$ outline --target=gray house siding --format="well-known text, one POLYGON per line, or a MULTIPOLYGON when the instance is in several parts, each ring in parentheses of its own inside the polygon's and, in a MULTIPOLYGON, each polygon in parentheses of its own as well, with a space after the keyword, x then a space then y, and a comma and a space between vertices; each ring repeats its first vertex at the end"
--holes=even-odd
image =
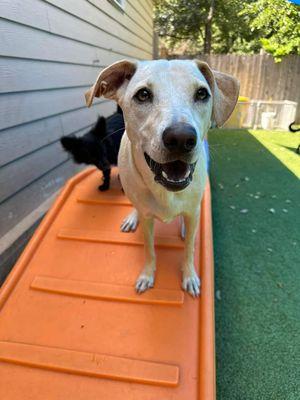
POLYGON ((93 83, 100 69, 120 59, 151 59, 153 31, 152 4, 151 0, 124 0, 124 10, 114 4, 114 0, 1 0, 0 5, 0 238, 60 188, 68 178, 79 169, 61 148, 59 141, 60 136, 74 134, 81 136, 92 127, 99 114, 106 116, 114 112, 115 106, 111 101, 98 99, 90 109, 86 108, 83 94, 93 83))

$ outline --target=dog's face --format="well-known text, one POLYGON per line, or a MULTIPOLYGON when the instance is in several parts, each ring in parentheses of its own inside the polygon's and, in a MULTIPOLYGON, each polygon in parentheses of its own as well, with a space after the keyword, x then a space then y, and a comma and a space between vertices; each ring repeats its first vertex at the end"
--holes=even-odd
POLYGON ((219 79, 221 75, 225 76, 223 84, 228 84, 228 95, 223 93, 216 81, 216 76, 205 63, 190 61, 177 60, 171 61, 159 60, 139 62, 135 64, 125 61, 113 64, 101 73, 92 89, 87 94, 87 101, 90 105, 93 97, 102 95, 117 100, 124 112, 127 134, 135 149, 143 155, 146 163, 154 175, 155 181, 172 191, 183 190, 192 182, 194 169, 200 153, 199 149, 206 133, 214 120, 217 125, 222 124, 230 116, 237 99, 238 85, 235 79, 217 72, 219 79))

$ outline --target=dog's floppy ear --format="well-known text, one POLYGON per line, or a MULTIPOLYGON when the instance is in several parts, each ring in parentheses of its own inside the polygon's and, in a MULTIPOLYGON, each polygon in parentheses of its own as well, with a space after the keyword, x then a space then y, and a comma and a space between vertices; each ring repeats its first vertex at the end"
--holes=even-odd
POLYGON ((204 76, 208 83, 211 89, 213 98, 213 111, 212 118, 214 123, 219 127, 223 125, 227 120, 230 116, 234 109, 238 99, 240 85, 238 80, 232 76, 221 72, 212 70, 205 62, 196 60, 196 63, 200 71, 204 76))
POLYGON ((99 97, 103 96, 106 98, 115 99, 115 96, 118 89, 126 80, 130 80, 135 72, 137 67, 136 63, 125 60, 123 60, 115 63, 102 70, 98 76, 94 85, 85 93, 86 103, 89 108, 93 101, 94 97, 99 97))

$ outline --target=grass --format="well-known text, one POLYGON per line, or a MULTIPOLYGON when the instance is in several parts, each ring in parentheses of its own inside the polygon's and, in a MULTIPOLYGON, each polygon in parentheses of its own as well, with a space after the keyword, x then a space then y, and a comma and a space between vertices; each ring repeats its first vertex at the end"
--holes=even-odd
POLYGON ((300 135, 295 133, 237 130, 212 130, 209 135, 211 155, 211 179, 213 202, 213 219, 216 278, 216 317, 217 385, 218 400, 300 400, 300 213, 300 156, 293 152, 300 142, 300 135))

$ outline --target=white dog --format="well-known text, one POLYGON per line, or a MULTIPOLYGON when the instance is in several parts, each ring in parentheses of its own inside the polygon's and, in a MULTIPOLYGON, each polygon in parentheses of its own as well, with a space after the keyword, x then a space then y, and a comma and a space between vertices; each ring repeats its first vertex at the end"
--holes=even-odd
POLYGON ((135 230, 139 220, 144 234, 145 254, 145 265, 136 283, 136 291, 142 292, 153 286, 156 261, 155 257, 153 228, 155 218, 168 223, 178 216, 183 216, 186 229, 182 287, 193 296, 198 296, 200 292, 200 280, 194 268, 194 243, 199 221, 201 200, 204 190, 207 176, 206 165, 206 158, 203 141, 211 125, 220 126, 228 119, 234 108, 238 98, 239 84, 236 79, 228 75, 211 70, 207 64, 200 61, 167 60, 132 62, 124 60, 113 64, 102 71, 93 86, 86 94, 87 106, 91 105, 94 97, 103 97, 116 100, 123 110, 126 128, 120 148, 118 163, 121 182, 125 192, 135 208, 122 224, 121 229, 126 232, 135 230))

